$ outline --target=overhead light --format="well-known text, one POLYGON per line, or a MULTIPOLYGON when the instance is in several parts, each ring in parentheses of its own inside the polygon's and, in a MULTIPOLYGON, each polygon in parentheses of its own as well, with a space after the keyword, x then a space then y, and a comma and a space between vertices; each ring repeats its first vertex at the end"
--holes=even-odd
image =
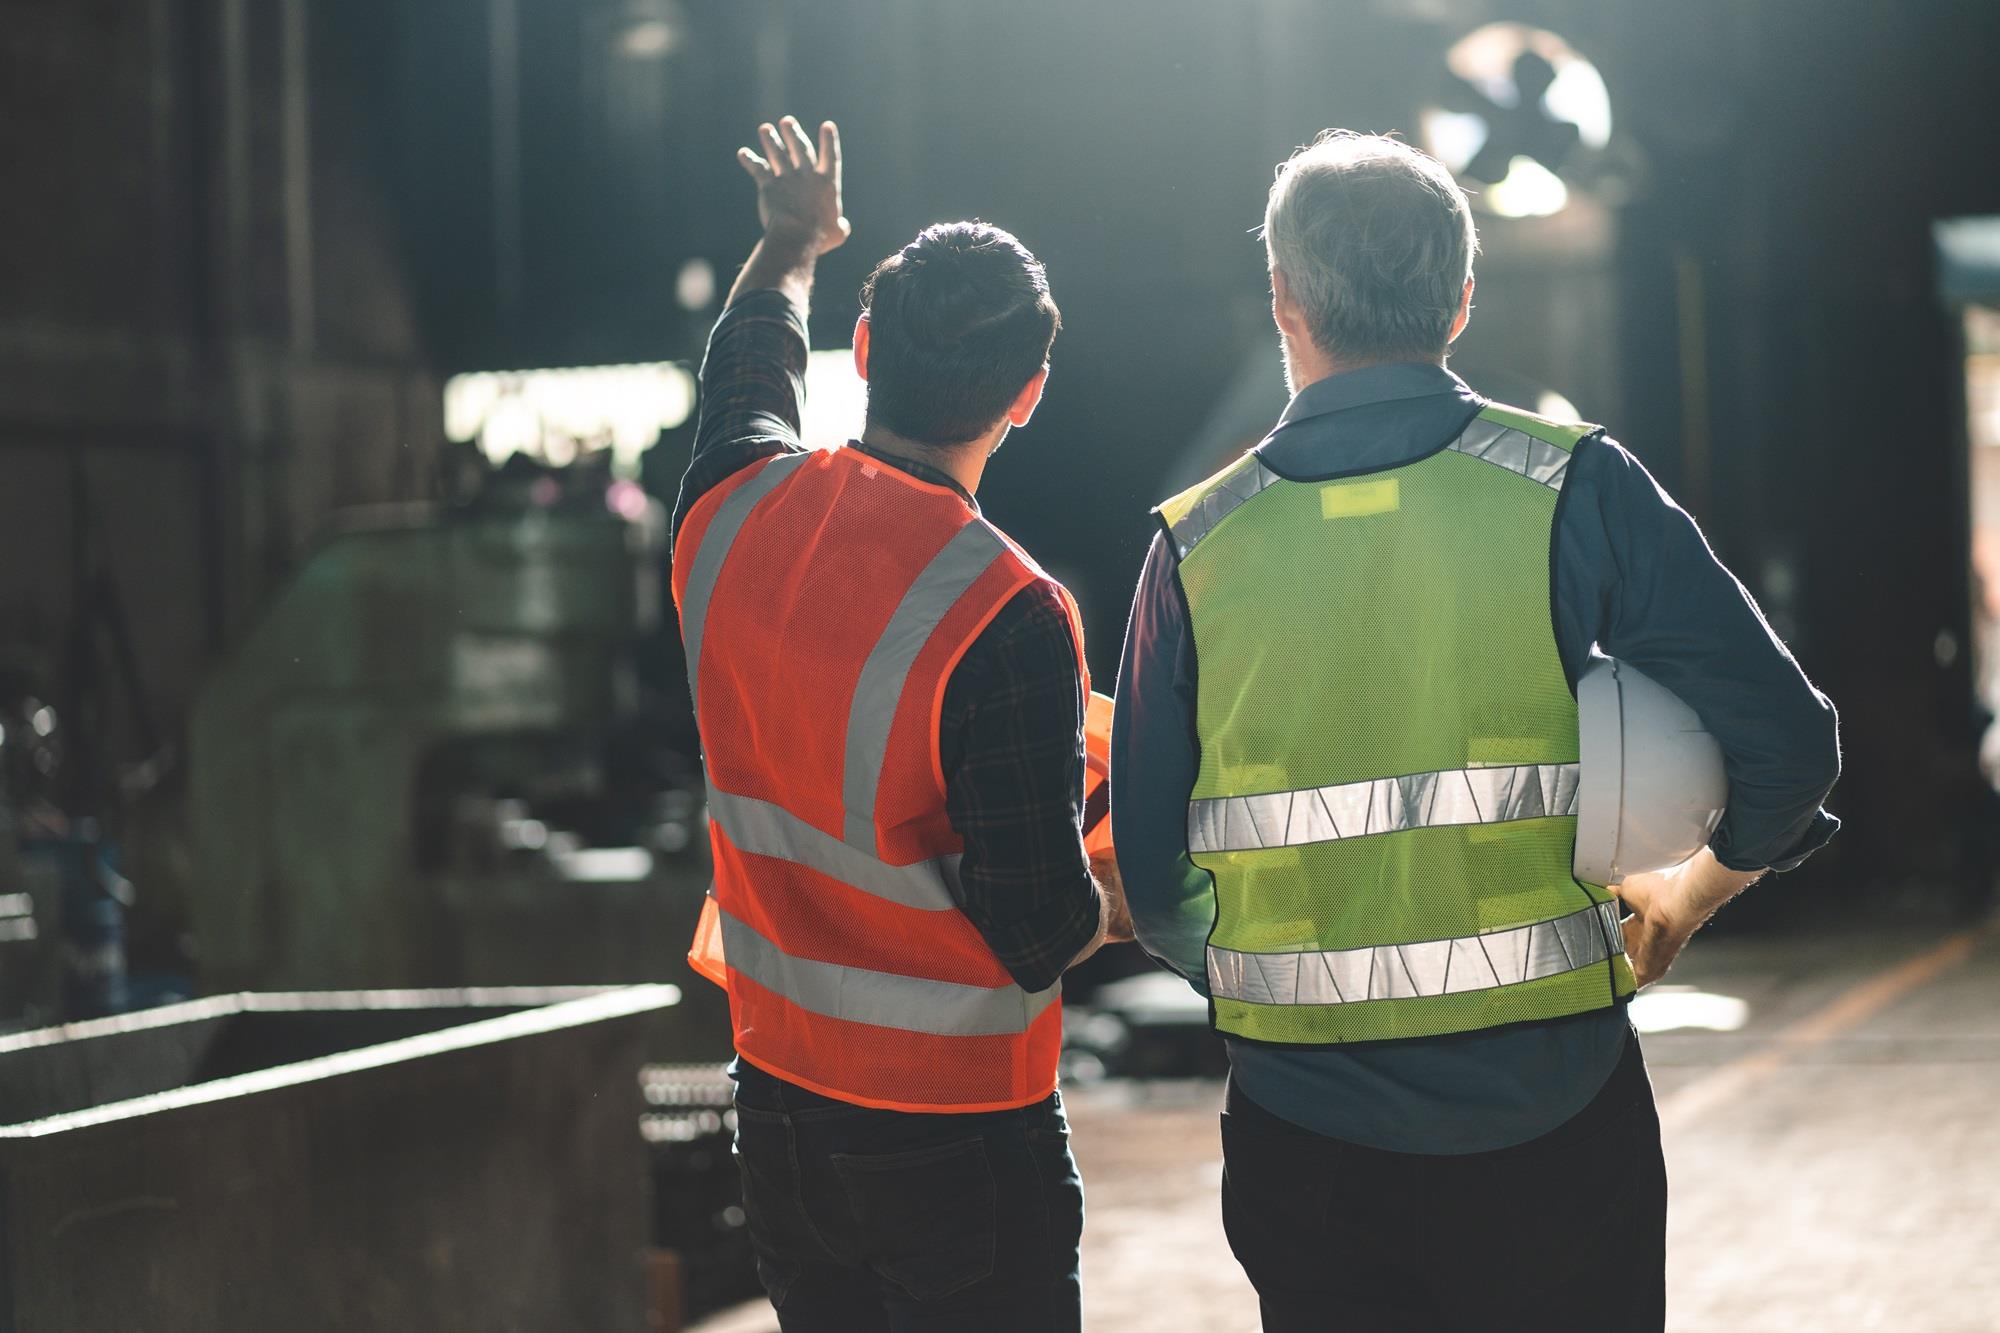
POLYGON ((617 39, 617 51, 623 56, 634 59, 660 59, 672 53, 678 42, 677 35, 671 24, 664 20, 655 19, 636 22, 625 27, 617 39))
POLYGON ((1517 218, 1549 216, 1560 211, 1568 202, 1569 190, 1562 180, 1535 159, 1516 155, 1510 160, 1507 173, 1500 181, 1486 188, 1480 196, 1491 211, 1502 217, 1517 218))
POLYGON ((676 300, 683 309, 696 312, 706 310, 714 300, 717 284, 714 268, 706 258, 696 257, 685 261, 678 271, 675 284, 676 300))
POLYGON ((1571 201, 1572 187, 1564 178, 1596 181, 1612 128, 1611 105, 1605 83, 1594 66, 1554 33, 1513 22, 1485 24, 1450 47, 1434 104, 1419 113, 1422 146, 1468 183, 1478 206, 1508 218, 1545 217, 1560 211, 1571 201))
POLYGON ((1552 420, 1568 423, 1580 423, 1584 420, 1579 410, 1567 397, 1552 389, 1542 389, 1536 399, 1536 414, 1552 420))
POLYGON ((452 377, 444 386, 445 435, 453 441, 477 441, 483 455, 496 464, 519 452, 560 467, 584 452, 604 448, 612 450, 614 472, 623 477, 636 477, 640 455, 665 431, 684 425, 695 407, 696 383, 688 368, 677 363, 663 362, 605 366, 468 373, 452 377))
POLYGON ((1524 55, 1546 62, 1552 77, 1538 102, 1553 119, 1575 125, 1582 145, 1599 150, 1609 143, 1613 116, 1607 87, 1597 68, 1556 33, 1513 22, 1485 24, 1453 45, 1445 57, 1448 70, 1502 108, 1518 107, 1521 94, 1516 75, 1524 55))
POLYGON ((1486 142, 1490 132, 1487 121, 1478 114, 1429 108, 1419 114, 1419 127, 1422 141, 1427 151, 1456 173, 1462 173, 1486 142))
POLYGON ((834 449, 861 435, 865 418, 867 395, 866 384, 857 373, 851 347, 809 352, 805 374, 806 396, 802 422, 803 442, 812 449, 834 449))
POLYGON ((631 0, 620 19, 612 41, 613 49, 619 56, 636 61, 661 60, 678 52, 685 42, 686 16, 681 6, 673 0, 631 0))

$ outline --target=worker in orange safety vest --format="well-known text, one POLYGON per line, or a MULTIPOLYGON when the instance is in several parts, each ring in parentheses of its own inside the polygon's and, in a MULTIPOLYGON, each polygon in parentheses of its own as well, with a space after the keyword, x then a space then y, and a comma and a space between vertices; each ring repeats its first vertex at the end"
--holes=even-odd
MULTIPOLYGON (((837 130, 823 124, 816 144, 788 117, 738 157, 756 184, 764 234, 732 289, 702 365, 702 415, 674 523, 673 586, 703 749, 715 879, 691 960, 729 992, 744 1205, 761 1278, 785 1329, 1078 1330, 1082 1193, 1057 1084, 1061 973, 1109 939, 1130 938, 1104 838, 1106 744, 1084 758, 1088 677, 1078 610, 1068 591, 983 515, 974 496, 991 453, 1038 405, 1059 320, 1041 264, 1010 234, 979 222, 933 226, 877 267, 864 291, 853 356, 870 392, 863 436, 838 449, 810 451, 799 442, 807 299, 817 256, 845 240, 837 130), (1095 865, 1081 825, 1096 815, 1095 865)), ((1095 708, 1097 731, 1108 734, 1108 700, 1095 708)))

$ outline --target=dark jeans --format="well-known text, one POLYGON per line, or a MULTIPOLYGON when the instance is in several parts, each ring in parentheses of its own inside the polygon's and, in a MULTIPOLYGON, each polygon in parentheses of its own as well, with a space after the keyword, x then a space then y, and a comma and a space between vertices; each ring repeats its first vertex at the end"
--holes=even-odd
POLYGON ((956 1333, 1075 1333, 1081 1327, 1079 1259, 1084 1197, 1059 1094, 1019 1110, 961 1115, 913 1114, 858 1107, 817 1095, 738 1061, 737 1150, 757 1268, 785 1333, 952 1330, 956 1333))
POLYGON ((1253 1104, 1231 1083, 1222 1124, 1224 1159, 1223 1214, 1230 1245, 1260 1297, 1265 1333, 1442 1333, 1446 1330, 1590 1330, 1594 1333, 1657 1333, 1664 1325, 1665 1169, 1651 1089, 1635 1038, 1605 1088, 1580 1114, 1542 1137, 1509 1149, 1457 1157, 1390 1153, 1312 1134, 1253 1104))

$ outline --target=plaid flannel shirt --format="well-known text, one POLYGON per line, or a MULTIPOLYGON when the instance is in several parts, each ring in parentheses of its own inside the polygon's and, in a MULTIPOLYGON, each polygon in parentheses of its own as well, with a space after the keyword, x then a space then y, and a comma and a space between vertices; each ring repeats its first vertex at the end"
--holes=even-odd
MULTIPOLYGON (((958 904, 1017 983, 1029 992, 1047 988, 1096 932, 1099 896, 1081 844, 1083 695, 1069 617, 1054 592, 1038 583, 1016 594, 965 652, 945 688, 939 736, 950 823, 964 841, 958 904)), ((692 503, 733 473, 775 454, 801 451, 800 422, 807 348, 804 312, 780 291, 750 292, 724 311, 712 333, 701 373, 701 413, 692 457, 673 517, 675 535, 692 503)), ((882 463, 958 491, 976 509, 976 500, 941 470, 857 445, 882 463)))

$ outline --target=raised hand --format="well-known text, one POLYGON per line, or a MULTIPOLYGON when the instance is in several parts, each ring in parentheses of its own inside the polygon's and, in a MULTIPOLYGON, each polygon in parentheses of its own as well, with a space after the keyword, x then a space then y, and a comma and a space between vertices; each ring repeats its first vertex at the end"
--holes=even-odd
POLYGON ((759 152, 748 147, 738 149, 737 160, 757 184, 759 215, 767 238, 796 243, 815 256, 842 245, 852 230, 842 211, 840 141, 837 126, 830 120, 820 125, 817 149, 795 117, 787 115, 776 126, 766 122, 759 127, 759 152))

